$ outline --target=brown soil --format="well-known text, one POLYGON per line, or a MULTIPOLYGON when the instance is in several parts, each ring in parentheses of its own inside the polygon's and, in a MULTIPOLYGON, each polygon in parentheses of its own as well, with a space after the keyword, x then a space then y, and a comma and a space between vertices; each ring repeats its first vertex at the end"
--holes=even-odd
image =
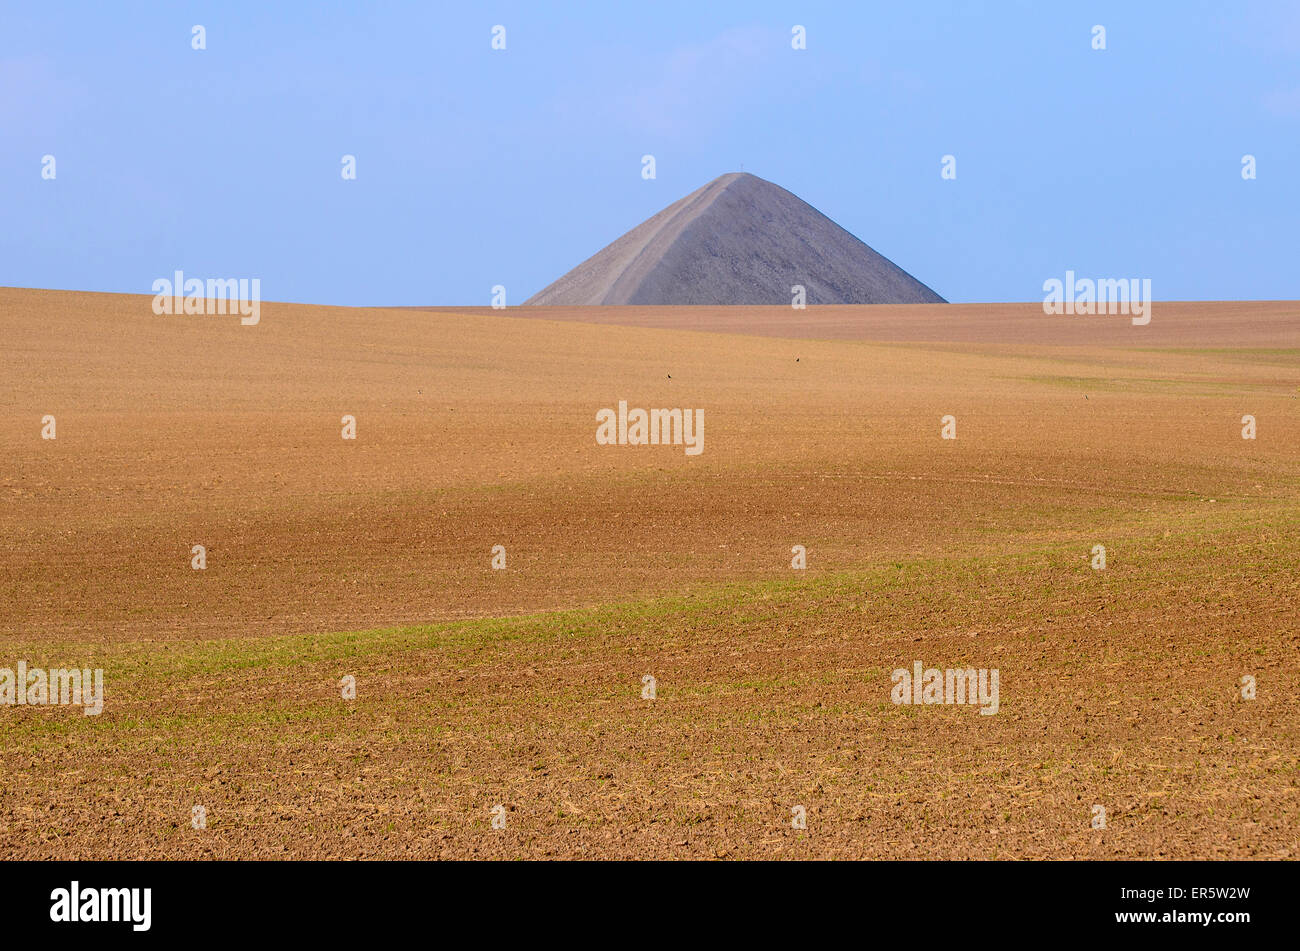
POLYGON ((105 666, 109 699, 100 718, 65 709, 0 707, 0 855, 21 857, 244 856, 1293 856, 1300 823, 1300 349, 1300 306, 1293 303, 1159 304, 1147 328, 1116 318, 1046 318, 1035 305, 852 308, 400 310, 265 304, 256 328, 229 317, 154 317, 147 298, 0 288, 0 665, 105 666), (890 704, 890 670, 913 664, 1000 668, 1001 712, 890 704), (597 446, 595 412, 623 399, 636 407, 703 407, 706 448, 597 446), (356 675, 358 700, 341 701, 337 679, 356 675), (1090 829, 1092 803, 1108 807, 1108 830, 1090 829), (209 829, 189 828, 194 803, 207 804, 209 829), (1106 572, 1088 567, 1093 544, 1108 547, 1106 572), (507 830, 488 827, 493 804, 508 806, 507 830), (808 571, 790 570, 794 544, 808 547, 808 571), (356 415, 358 439, 340 439, 341 415, 356 415), (807 806, 808 831, 789 827, 794 804, 807 806), (958 439, 940 440, 942 415, 957 417, 958 439), (507 547, 507 571, 488 567, 494 544, 507 547), (190 569, 192 545, 207 546, 207 570, 190 569), (57 440, 39 438, 44 414, 57 416, 57 440), (1257 417, 1258 439, 1241 439, 1242 415, 1257 417), (1258 699, 1241 699, 1242 675, 1257 677, 1258 699), (645 673, 658 678, 658 698, 639 698, 645 673), (349 633, 438 622, 412 632, 349 633), (485 621, 566 608, 579 613, 485 621))

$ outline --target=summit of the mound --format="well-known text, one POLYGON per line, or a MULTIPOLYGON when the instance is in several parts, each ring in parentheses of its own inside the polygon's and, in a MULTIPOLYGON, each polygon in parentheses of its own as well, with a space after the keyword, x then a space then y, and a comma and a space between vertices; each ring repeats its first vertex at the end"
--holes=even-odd
POLYGON ((805 202, 779 186, 748 173, 729 173, 712 181, 637 226, 524 302, 539 305, 753 305, 790 304, 794 285, 805 286, 807 304, 891 304, 944 302, 936 293, 805 202))

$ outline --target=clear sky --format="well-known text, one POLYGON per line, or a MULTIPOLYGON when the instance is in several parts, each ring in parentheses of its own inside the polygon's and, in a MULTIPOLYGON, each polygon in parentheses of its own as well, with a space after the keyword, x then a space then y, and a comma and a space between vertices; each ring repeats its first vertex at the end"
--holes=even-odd
POLYGON ((264 299, 334 304, 487 304, 496 283, 515 305, 645 218, 718 175, 743 168, 791 190, 952 301, 1041 300, 1043 281, 1073 268, 1081 276, 1150 278, 1155 299, 1298 299, 1300 288, 1300 2, 816 2, 346 3, 245 0, 137 3, 0 1, 0 285, 149 293, 153 280, 181 268, 189 277, 259 277, 264 299), (341 178, 343 155, 356 155, 356 181, 341 178), (192 25, 206 27, 206 50, 191 49, 192 25), (807 50, 791 49, 793 25, 806 27, 807 50), (955 155, 957 179, 941 179, 941 158, 955 155), (1092 50, 1092 27, 1105 25, 1107 50, 1092 50), (642 179, 642 155, 655 155, 657 179, 642 179), (490 48, 495 24, 506 26, 506 50, 490 48), (1257 179, 1242 179, 1244 154, 1256 156, 1257 179), (42 179, 43 155, 55 156, 55 179, 42 179))

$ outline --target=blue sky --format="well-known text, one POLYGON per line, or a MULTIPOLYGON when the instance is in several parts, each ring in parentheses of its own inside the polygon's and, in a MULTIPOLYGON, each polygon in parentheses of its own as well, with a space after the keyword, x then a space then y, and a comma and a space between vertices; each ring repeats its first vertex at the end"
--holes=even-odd
POLYGON ((720 174, 743 168, 790 189, 952 301, 1041 300, 1043 281, 1070 268, 1084 276, 1151 278, 1156 299, 1300 299, 1300 4, 1293 1, 1227 3, 1036 2, 948 3, 538 3, 115 3, 0 0, 0 285, 149 293, 153 280, 181 268, 191 277, 260 277, 263 298, 329 304, 487 304, 496 283, 516 304, 654 212, 720 174), (1242 155, 1256 155, 1258 179, 1242 180, 1242 155), (356 155, 357 180, 341 179, 342 155, 356 155), (191 25, 205 26, 207 50, 191 50, 191 25), (940 178, 942 155, 956 156, 957 180, 940 178), (506 26, 506 51, 489 48, 494 24, 506 26), (657 179, 642 180, 641 155, 656 156, 657 179), (790 49, 793 25, 807 28, 807 50, 790 49), (1107 50, 1091 49, 1093 25, 1106 26, 1107 50), (43 155, 55 155, 56 179, 41 179, 43 155))

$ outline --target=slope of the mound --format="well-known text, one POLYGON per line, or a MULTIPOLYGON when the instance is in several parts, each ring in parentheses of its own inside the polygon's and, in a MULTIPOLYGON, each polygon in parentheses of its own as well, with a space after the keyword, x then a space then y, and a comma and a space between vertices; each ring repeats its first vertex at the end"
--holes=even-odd
POLYGON ((789 305, 794 284, 805 287, 807 304, 942 303, 941 297, 801 199, 782 188, 748 173, 731 173, 718 178, 646 220, 525 302, 536 305, 789 305))

